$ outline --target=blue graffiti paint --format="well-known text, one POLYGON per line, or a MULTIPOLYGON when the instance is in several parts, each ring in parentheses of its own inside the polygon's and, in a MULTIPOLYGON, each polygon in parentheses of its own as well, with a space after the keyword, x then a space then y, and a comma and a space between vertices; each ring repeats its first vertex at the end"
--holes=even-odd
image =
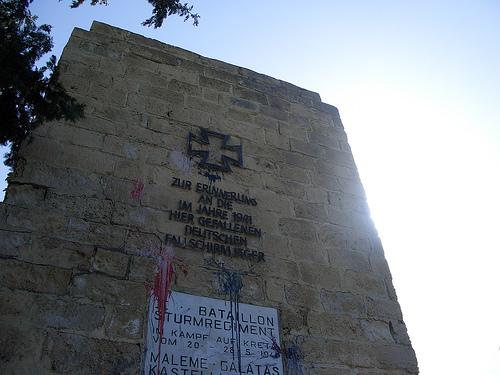
POLYGON ((275 338, 271 337, 272 343, 271 349, 273 352, 271 355, 272 358, 278 358, 281 356, 285 359, 289 375, 303 375, 303 359, 304 357, 299 346, 295 343, 292 343, 287 346, 280 347, 275 338))
POLYGON ((229 296, 231 316, 231 340, 233 348, 233 361, 237 356, 238 368, 239 373, 241 373, 241 345, 240 328, 240 313, 239 311, 240 295, 243 285, 242 279, 240 273, 226 269, 222 261, 217 264, 218 269, 216 273, 218 284, 219 293, 224 294, 226 298, 229 296))
POLYGON ((298 345, 293 343, 285 349, 285 356, 288 370, 290 374, 294 374, 301 375, 303 374, 303 359, 304 357, 298 345))
POLYGON ((208 179, 210 183, 214 183, 219 180, 221 180, 221 176, 217 175, 218 174, 207 172, 209 171, 204 171, 203 176, 207 178, 209 178, 208 179))

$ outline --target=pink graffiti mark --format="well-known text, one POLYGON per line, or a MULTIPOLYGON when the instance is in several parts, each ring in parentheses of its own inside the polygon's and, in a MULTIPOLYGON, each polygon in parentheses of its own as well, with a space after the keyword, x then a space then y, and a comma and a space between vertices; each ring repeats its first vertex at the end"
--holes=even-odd
POLYGON ((158 374, 160 370, 161 346, 163 339, 165 317, 168 303, 171 293, 173 284, 178 270, 179 270, 185 275, 188 273, 188 266, 179 258, 174 256, 172 247, 161 246, 154 249, 149 254, 157 259, 157 269, 151 291, 153 297, 158 309, 159 318, 158 327, 159 338, 158 343, 158 374))
POLYGON ((272 343, 271 350, 275 351, 271 355, 272 358, 279 358, 284 351, 286 351, 282 349, 277 342, 275 337, 271 337, 272 343))
POLYGON ((143 196, 144 194, 144 182, 139 178, 133 180, 133 185, 134 187, 132 191, 131 190, 131 195, 132 199, 139 201, 143 196))

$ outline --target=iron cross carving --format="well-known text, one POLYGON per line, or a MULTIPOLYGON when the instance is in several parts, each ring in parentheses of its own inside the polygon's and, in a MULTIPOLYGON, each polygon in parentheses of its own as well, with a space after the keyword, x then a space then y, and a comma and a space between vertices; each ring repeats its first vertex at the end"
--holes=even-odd
POLYGON ((225 135, 220 133, 201 128, 199 135, 194 134, 190 132, 188 138, 188 155, 201 158, 199 165, 200 167, 215 171, 227 172, 231 172, 231 165, 241 167, 243 167, 242 145, 229 145, 230 135, 225 135), (194 143, 199 145, 197 149, 194 148, 194 143), (226 153, 231 153, 233 157, 226 155, 226 153))

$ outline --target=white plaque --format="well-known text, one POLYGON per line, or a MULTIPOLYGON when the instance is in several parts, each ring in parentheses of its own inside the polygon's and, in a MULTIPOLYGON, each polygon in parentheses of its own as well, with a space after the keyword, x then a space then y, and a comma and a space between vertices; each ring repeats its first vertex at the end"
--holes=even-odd
POLYGON ((160 321, 156 301, 150 297, 144 373, 150 375, 213 375, 234 374, 257 375, 283 375, 277 309, 240 303, 236 305, 228 301, 191 295, 173 291, 168 301, 163 326, 163 338, 160 337, 159 323, 160 321))

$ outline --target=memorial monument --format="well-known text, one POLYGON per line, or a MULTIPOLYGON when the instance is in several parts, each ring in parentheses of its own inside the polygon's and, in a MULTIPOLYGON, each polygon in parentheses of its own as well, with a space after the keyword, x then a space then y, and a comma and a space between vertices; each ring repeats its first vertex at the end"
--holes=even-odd
POLYGON ((275 375, 345 375, 418 374, 416 358, 410 343, 380 241, 369 214, 365 196, 337 109, 322 102, 318 94, 279 80, 96 22, 89 31, 75 29, 60 59, 61 82, 85 107, 85 117, 75 123, 54 122, 41 125, 23 145, 16 171, 11 175, 0 218, 0 373, 5 374, 122 374, 215 375, 232 374, 275 375))

